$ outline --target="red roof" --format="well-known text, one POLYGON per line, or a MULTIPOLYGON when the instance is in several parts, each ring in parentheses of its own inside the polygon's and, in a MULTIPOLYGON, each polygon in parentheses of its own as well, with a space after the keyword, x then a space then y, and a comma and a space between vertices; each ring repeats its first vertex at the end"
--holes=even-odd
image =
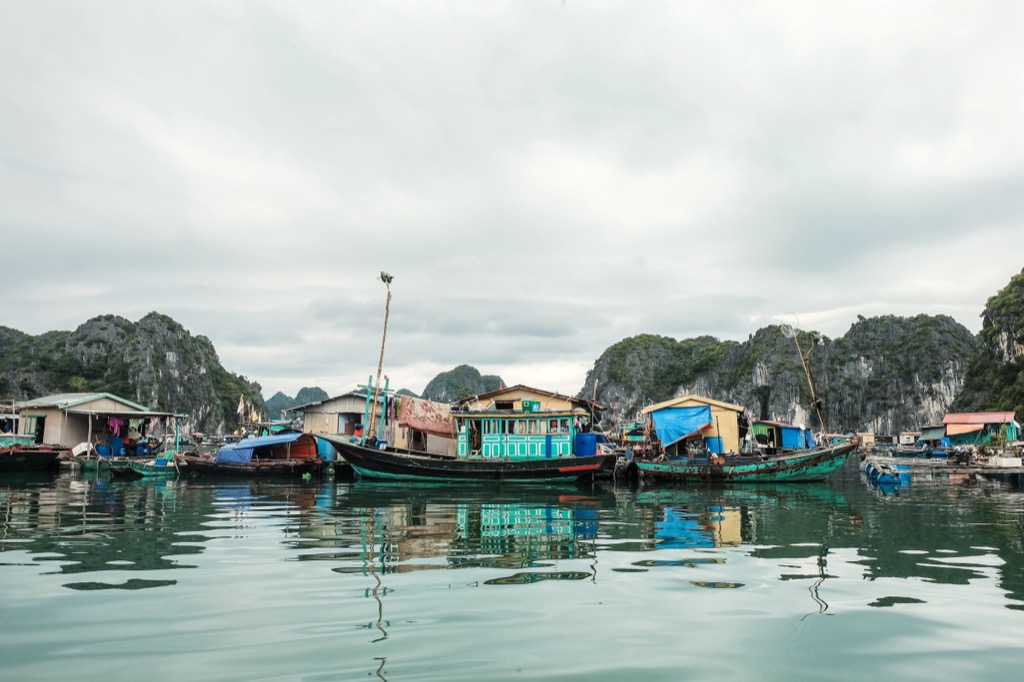
POLYGON ((1015 417, 1015 413, 1011 411, 1009 412, 990 412, 968 413, 952 413, 946 414, 943 420, 943 424, 984 424, 1007 423, 1013 422, 1015 417))

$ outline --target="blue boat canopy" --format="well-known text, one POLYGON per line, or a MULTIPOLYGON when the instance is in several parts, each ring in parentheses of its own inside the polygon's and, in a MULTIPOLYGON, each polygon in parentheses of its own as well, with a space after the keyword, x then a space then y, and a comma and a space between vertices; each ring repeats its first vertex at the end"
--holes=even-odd
POLYGON ((658 437, 664 446, 670 444, 704 429, 712 424, 711 407, 707 405, 697 406, 667 408, 655 411, 651 413, 658 437))
POLYGON ((218 449, 214 461, 218 463, 250 463, 256 448, 291 443, 296 441, 305 434, 301 432, 291 432, 284 434, 243 439, 236 443, 225 445, 218 449))
POLYGON ((781 447, 788 449, 813 449, 816 445, 812 431, 795 425, 780 425, 782 440, 781 447))

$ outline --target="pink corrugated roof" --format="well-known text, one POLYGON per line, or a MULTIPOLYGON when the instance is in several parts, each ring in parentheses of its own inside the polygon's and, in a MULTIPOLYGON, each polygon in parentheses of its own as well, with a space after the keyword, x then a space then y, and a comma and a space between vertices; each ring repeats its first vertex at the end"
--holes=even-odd
POLYGON ((949 424, 946 429, 946 435, 948 436, 961 435, 981 431, 984 429, 984 424, 949 424))
POLYGON ((968 413, 952 413, 946 414, 943 420, 943 424, 984 424, 1007 423, 1014 421, 1015 413, 1011 412, 990 412, 968 413))

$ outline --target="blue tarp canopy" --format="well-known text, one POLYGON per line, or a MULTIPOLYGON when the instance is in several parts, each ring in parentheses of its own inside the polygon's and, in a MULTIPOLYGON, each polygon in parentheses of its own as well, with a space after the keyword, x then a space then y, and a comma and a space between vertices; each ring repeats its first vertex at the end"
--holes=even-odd
POLYGON ((816 447, 813 435, 810 429, 804 429, 798 426, 780 425, 782 440, 781 448, 796 449, 812 448, 816 447))
POLYGON ((664 447, 705 428, 712 425, 711 406, 698 406, 666 408, 651 413, 658 437, 664 447))
POLYGON ((292 432, 284 434, 243 439, 236 443, 225 445, 218 449, 215 458, 215 463, 251 463, 255 448, 291 443, 296 441, 304 434, 300 432, 292 432))

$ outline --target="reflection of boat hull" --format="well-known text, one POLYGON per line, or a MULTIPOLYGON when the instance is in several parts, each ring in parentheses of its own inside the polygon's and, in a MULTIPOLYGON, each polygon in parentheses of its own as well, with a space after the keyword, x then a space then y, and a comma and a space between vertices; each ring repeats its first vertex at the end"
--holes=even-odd
POLYGON ((45 471, 58 468, 60 455, 69 451, 64 448, 42 445, 25 446, 21 445, 0 448, 0 472, 7 471, 45 471))
POLYGON ((272 459, 242 463, 215 462, 213 457, 197 455, 184 455, 183 459, 190 472, 202 475, 213 475, 235 477, 288 477, 301 476, 306 474, 319 475, 323 462, 317 458, 308 458, 272 459))
POLYGON ((500 481, 535 481, 574 480, 591 475, 614 465, 614 455, 575 456, 571 457, 541 457, 525 459, 501 458, 458 458, 397 450, 380 450, 359 445, 343 439, 322 434, 318 436, 330 441, 361 478, 381 480, 477 480, 500 481))
POLYGON ((654 461, 637 460, 637 466, 645 477, 658 480, 695 482, 797 482, 825 480, 845 463, 847 455, 858 447, 856 439, 823 447, 789 453, 765 459, 745 458, 724 458, 716 462, 695 462, 682 458, 676 460, 654 461))

